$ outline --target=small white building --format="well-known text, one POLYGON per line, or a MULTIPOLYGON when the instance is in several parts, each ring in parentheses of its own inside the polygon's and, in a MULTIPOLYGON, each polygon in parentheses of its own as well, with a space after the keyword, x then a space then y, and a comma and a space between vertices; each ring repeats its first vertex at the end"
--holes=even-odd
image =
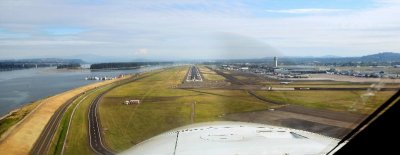
POLYGON ((140 104, 140 100, 127 100, 123 103, 126 105, 136 104, 140 104))

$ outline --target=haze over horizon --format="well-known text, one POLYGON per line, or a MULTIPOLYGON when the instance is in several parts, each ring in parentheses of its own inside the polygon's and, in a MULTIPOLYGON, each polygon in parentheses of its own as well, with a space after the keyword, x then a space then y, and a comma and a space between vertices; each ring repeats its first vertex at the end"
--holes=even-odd
POLYGON ((118 1, 64 0, 60 1, 40 0, 23 1, 3 0, 0 4, 0 59, 41 58, 47 57, 68 58, 81 55, 96 55, 107 57, 134 59, 157 59, 161 60, 176 59, 209 59, 252 58, 272 56, 324 56, 328 55, 341 56, 360 56, 388 51, 393 52, 400 51, 398 43, 400 39, 400 18, 393 15, 400 14, 400 1, 392 0, 364 0, 308 1, 304 0, 294 1, 287 0, 277 1, 272 0, 254 1, 243 0, 229 3, 205 0, 197 1, 175 0, 167 2, 156 0, 151 2, 147 1, 133 1, 122 0, 118 1))
MULTIPOLYGON (((240 58, 214 58, 210 59, 202 58, 183 58, 179 59, 169 58, 160 59, 156 58, 136 58, 112 56, 105 56, 89 54, 84 54, 86 55, 78 55, 62 57, 58 56, 59 57, 36 57, 26 58, 4 59, 0 59, 0 61, 19 60, 43 59, 66 59, 64 60, 73 59, 77 59, 81 60, 86 63, 97 63, 118 62, 139 62, 164 61, 177 61, 175 62, 184 61, 204 61, 211 60, 209 61, 227 60, 242 59, 240 58)), ((281 55, 277 57, 279 58, 357 58, 361 57, 368 56, 380 57, 379 54, 387 54, 394 53, 400 55, 400 52, 379 52, 377 53, 365 55, 349 56, 327 55, 319 56, 289 56, 281 55)), ((268 56, 266 57, 241 58, 244 59, 272 59, 276 56, 268 56)))

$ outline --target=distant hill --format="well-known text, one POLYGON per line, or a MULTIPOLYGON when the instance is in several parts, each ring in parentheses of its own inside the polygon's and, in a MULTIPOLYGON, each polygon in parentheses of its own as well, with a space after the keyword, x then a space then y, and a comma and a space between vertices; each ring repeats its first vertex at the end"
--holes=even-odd
POLYGON ((173 64, 173 62, 118 62, 116 63, 101 63, 91 64, 90 69, 131 69, 138 68, 142 66, 151 65, 164 65, 173 64))
POLYGON ((326 55, 324 56, 320 57, 322 58, 342 58, 340 56, 332 55, 326 55))
POLYGON ((362 61, 367 61, 365 62, 372 61, 381 62, 396 61, 400 61, 400 53, 386 52, 382 52, 384 53, 381 53, 369 55, 364 56, 360 57, 361 62, 362 61))
POLYGON ((4 71, 20 69, 37 68, 43 67, 62 66, 68 66, 73 64, 73 66, 79 66, 85 62, 79 59, 70 59, 50 58, 38 58, 36 59, 14 59, 4 60, 0 60, 0 71, 4 71))
POLYGON ((109 56, 105 56, 90 54, 82 54, 80 55, 76 55, 68 57, 69 58, 77 58, 83 60, 88 63, 96 63, 113 62, 132 62, 133 60, 133 58, 127 57, 123 57, 109 56))
POLYGON ((43 63, 60 64, 79 64, 86 63, 80 59, 70 59, 52 58, 36 58, 34 59, 16 59, 0 60, 0 62, 15 63, 43 63))
MULTIPOLYGON (((379 65, 387 66, 400 65, 400 53, 388 52, 384 52, 380 53, 368 55, 357 57, 339 57, 328 55, 330 56, 314 57, 282 57, 277 60, 279 60, 278 62, 282 64, 289 65, 302 65, 317 64, 322 65, 345 66, 381 66, 379 65)), ((270 57, 266 57, 266 58, 259 59, 253 61, 257 62, 256 61, 268 63, 272 63, 274 58, 270 57)))

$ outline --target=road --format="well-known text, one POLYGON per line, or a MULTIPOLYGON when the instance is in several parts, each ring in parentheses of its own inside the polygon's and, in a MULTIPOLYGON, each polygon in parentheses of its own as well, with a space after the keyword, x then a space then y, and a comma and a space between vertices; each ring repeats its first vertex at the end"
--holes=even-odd
POLYGON ((71 127, 72 120, 76 111, 76 110, 85 99, 91 94, 99 90, 97 89, 98 90, 94 90, 94 91, 89 93, 85 93, 86 95, 77 103, 73 109, 69 119, 68 124, 65 135, 64 141, 62 147, 61 155, 64 155, 67 142, 69 131, 71 127))
POLYGON ((101 98, 107 91, 104 92, 96 97, 95 100, 93 100, 90 106, 88 115, 89 127, 89 138, 90 146, 92 149, 92 150, 98 154, 107 155, 113 155, 114 153, 105 147, 102 142, 101 135, 101 131, 99 127, 100 126, 99 123, 100 121, 98 116, 97 118, 97 107, 99 102, 101 98))
POLYGON ((61 120, 65 112, 75 99, 79 97, 79 96, 83 94, 81 93, 70 99, 59 108, 50 119, 50 120, 46 125, 44 129, 32 148, 29 154, 34 155, 42 155, 47 154, 47 152, 51 143, 53 137, 59 126, 61 120))

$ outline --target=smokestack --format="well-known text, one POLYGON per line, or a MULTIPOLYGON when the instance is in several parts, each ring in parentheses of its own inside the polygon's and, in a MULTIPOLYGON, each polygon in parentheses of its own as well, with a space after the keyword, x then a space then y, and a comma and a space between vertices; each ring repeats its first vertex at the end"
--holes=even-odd
POLYGON ((277 68, 278 66, 278 59, 275 55, 274 60, 274 67, 277 68))

